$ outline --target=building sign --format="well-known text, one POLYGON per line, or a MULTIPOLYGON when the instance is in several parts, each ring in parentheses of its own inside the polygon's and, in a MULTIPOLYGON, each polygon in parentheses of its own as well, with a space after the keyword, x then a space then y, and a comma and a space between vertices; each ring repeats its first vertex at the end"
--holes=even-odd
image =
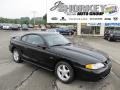
POLYGON ((120 9, 119 11, 120 5, 120 0, 47 0, 47 22, 50 23, 87 23, 85 22, 90 23, 92 22, 97 23, 103 23, 108 22, 106 23, 113 22, 118 22, 120 17, 120 9))
POLYGON ((87 23, 87 26, 99 26, 112 27, 120 27, 120 23, 87 23))
POLYGON ((120 23, 105 23, 105 27, 120 27, 120 23))
POLYGON ((102 23, 87 23, 87 26, 102 26, 102 23))

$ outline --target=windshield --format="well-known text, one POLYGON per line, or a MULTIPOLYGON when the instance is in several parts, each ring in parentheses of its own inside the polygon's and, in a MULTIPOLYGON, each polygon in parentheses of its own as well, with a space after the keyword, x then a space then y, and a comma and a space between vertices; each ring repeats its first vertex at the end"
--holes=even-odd
POLYGON ((120 33, 120 30, 115 30, 114 33, 120 33))
POLYGON ((45 35, 43 36, 47 42, 49 46, 63 45, 71 43, 65 38, 65 37, 59 34, 48 34, 50 35, 45 35))

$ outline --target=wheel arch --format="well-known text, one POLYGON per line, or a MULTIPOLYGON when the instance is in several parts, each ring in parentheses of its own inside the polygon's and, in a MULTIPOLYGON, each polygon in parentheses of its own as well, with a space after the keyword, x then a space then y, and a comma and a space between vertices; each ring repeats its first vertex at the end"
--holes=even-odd
POLYGON ((73 63, 73 62, 69 60, 64 58, 61 58, 57 60, 54 65, 54 71, 56 66, 59 62, 65 62, 69 64, 70 64, 71 67, 74 68, 73 63))
POLYGON ((15 47, 14 45, 11 49, 12 54, 14 50, 15 49, 17 48, 15 47))
POLYGON ((21 55, 22 53, 22 51, 15 46, 14 45, 11 49, 12 54, 15 48, 16 49, 20 52, 21 55))

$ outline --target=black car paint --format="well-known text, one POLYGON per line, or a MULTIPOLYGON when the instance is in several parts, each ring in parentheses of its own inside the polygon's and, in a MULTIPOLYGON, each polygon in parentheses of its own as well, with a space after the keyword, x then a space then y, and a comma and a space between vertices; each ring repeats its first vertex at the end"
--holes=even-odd
POLYGON ((59 54, 61 56, 67 57, 68 58, 75 62, 80 62, 80 64, 84 65, 92 63, 105 62, 107 57, 108 56, 105 56, 101 53, 96 52, 98 51, 93 50, 89 50, 81 48, 74 47, 73 45, 67 45, 69 46, 65 46, 53 47, 53 50, 52 51, 59 54))
MULTIPOLYGON (((45 40, 45 45, 46 46, 39 46, 33 45, 26 43, 20 39, 22 38, 20 36, 19 38, 15 39, 17 38, 13 38, 11 39, 10 48, 9 46, 11 53, 13 49, 16 48, 21 51, 22 57, 23 60, 28 61, 37 65, 39 65, 52 71, 54 71, 54 66, 55 68, 56 63, 62 60, 67 62, 71 64, 75 70, 82 70, 86 72, 90 72, 92 74, 99 74, 106 71, 107 69, 111 69, 111 63, 109 63, 108 67, 107 65, 103 68, 96 70, 91 70, 85 69, 85 65, 88 64, 103 63, 107 62, 105 61, 111 62, 106 54, 105 54, 93 49, 86 49, 81 47, 81 48, 74 47, 73 45, 67 45, 59 46, 49 47, 46 42, 45 40)), ((36 35, 39 35, 42 37, 42 36, 39 32, 39 34, 36 33, 36 35)), ((42 39, 44 40, 46 39, 42 39)))

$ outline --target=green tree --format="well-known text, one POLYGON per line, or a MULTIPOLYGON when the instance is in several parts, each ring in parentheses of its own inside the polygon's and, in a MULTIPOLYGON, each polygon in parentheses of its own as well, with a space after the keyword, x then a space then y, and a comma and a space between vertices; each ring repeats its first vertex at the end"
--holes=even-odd
POLYGON ((28 17, 21 17, 20 22, 21 20, 21 24, 29 24, 30 22, 30 18, 28 17))
POLYGON ((43 17, 44 20, 47 20, 47 15, 46 13, 43 17))

